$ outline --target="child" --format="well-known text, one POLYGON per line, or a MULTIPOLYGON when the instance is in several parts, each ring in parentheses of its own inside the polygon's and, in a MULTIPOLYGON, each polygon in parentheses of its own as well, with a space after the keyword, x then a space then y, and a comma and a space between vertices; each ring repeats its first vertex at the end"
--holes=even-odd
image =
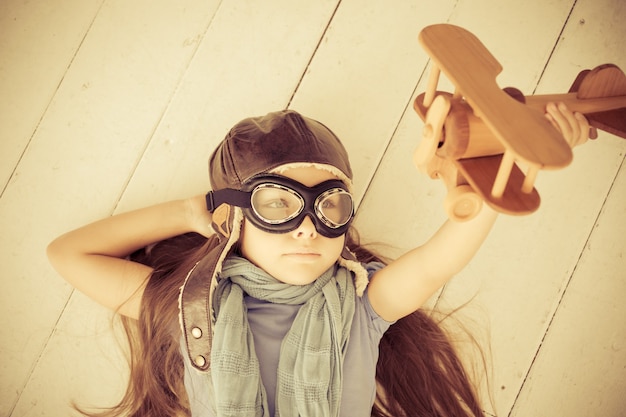
MULTIPOLYGON (((245 120, 235 125, 210 157, 209 166, 212 192, 182 201, 173 201, 108 218, 58 237, 48 248, 49 259, 60 274, 79 290, 122 315, 131 347, 131 376, 127 392, 120 404, 103 415, 162 416, 306 416, 431 415, 482 416, 478 400, 451 346, 437 325, 418 308, 474 256, 497 216, 486 206, 476 218, 466 223, 446 222, 428 242, 386 265, 359 245, 350 225, 353 218, 352 173, 346 151, 335 135, 324 125, 290 110, 245 120)), ((549 106, 550 119, 573 146, 587 138, 587 120, 561 106, 549 106)))

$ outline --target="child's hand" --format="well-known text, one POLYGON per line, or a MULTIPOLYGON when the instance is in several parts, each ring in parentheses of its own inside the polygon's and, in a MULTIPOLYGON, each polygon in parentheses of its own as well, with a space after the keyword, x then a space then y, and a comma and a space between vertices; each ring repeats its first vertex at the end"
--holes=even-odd
POLYGON ((187 206, 187 217, 190 225, 194 231, 206 237, 208 237, 214 233, 211 227, 212 219, 211 213, 207 209, 206 204, 205 195, 197 195, 186 200, 187 206))
POLYGON ((546 117, 552 124, 563 136, 569 145, 573 148, 586 142, 589 137, 589 132, 590 126, 585 116, 578 112, 571 112, 564 103, 549 103, 546 108, 546 117))

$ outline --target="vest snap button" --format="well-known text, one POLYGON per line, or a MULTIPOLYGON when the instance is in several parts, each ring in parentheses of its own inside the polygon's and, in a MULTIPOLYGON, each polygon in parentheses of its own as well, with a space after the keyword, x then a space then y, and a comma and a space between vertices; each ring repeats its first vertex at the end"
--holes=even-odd
POLYGON ((206 360, 203 355, 198 355, 194 360, 195 364, 200 367, 202 367, 206 364, 206 360))
POLYGON ((192 336, 197 339, 201 338, 202 334, 202 330, 200 328, 196 327, 193 327, 191 331, 192 336))

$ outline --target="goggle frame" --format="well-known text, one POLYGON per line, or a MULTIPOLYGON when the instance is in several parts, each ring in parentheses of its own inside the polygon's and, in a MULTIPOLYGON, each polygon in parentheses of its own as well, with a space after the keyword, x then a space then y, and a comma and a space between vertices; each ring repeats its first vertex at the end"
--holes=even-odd
POLYGON ((241 190, 225 189, 210 192, 206 194, 207 209, 212 212, 223 203, 241 207, 245 217, 258 228, 269 233, 286 233, 297 229, 308 214, 314 224, 316 231, 323 236, 331 238, 336 238, 346 233, 354 217, 355 212, 354 205, 354 200, 346 185, 338 179, 333 179, 325 181, 312 187, 308 187, 295 180, 276 174, 265 174, 250 178, 242 186, 241 190), (272 220, 264 217, 257 208, 253 207, 253 195, 262 188, 275 187, 287 191, 296 197, 300 203, 299 210, 283 219, 272 220), (328 196, 337 193, 350 196, 350 208, 345 222, 337 223, 330 219, 319 206, 328 196))

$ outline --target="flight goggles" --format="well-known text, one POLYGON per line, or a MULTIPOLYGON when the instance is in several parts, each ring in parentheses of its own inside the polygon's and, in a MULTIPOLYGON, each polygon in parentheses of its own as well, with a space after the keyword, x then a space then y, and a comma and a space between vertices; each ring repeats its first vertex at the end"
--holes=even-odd
POLYGON ((313 187, 307 187, 296 181, 283 176, 267 174, 254 177, 242 185, 242 190, 230 189, 223 189, 210 192, 206 195, 207 209, 211 212, 224 203, 242 208, 245 217, 259 229, 272 233, 285 233, 297 229, 308 214, 314 224, 317 232, 326 237, 333 238, 340 236, 346 232, 354 215, 354 205, 352 197, 344 183, 339 180, 331 180, 325 181, 313 187))

